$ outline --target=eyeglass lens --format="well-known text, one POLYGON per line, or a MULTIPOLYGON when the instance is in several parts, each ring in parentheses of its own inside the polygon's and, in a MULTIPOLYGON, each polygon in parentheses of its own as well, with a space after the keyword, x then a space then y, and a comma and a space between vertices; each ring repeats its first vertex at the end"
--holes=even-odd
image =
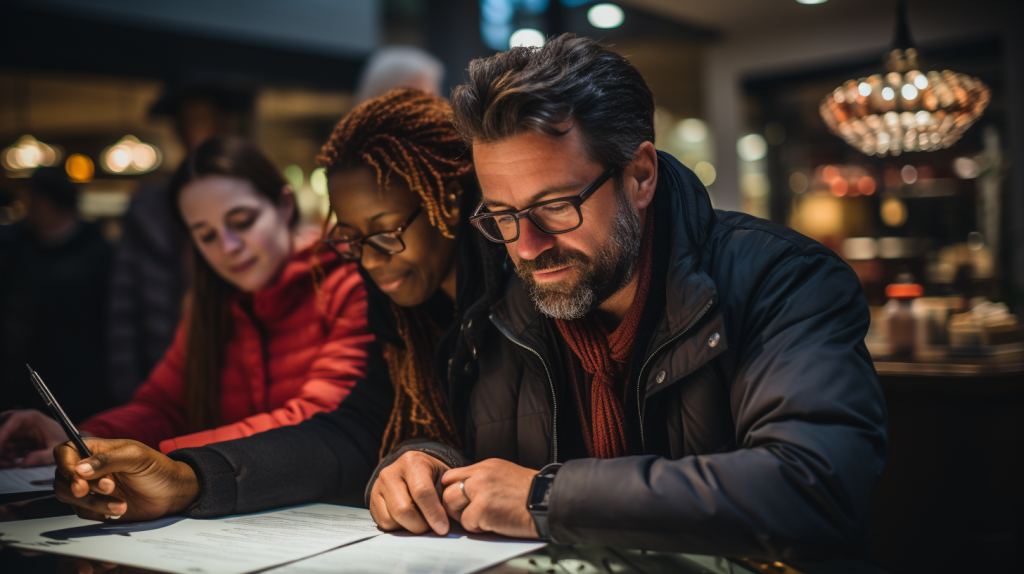
MULTIPOLYGON (((543 231, 550 233, 556 233, 570 230, 580 225, 580 213, 571 202, 556 202, 535 207, 527 214, 531 221, 543 231)), ((502 241, 510 241, 516 239, 519 233, 519 220, 512 214, 497 214, 497 215, 480 219, 480 228, 487 235, 494 239, 502 241)))

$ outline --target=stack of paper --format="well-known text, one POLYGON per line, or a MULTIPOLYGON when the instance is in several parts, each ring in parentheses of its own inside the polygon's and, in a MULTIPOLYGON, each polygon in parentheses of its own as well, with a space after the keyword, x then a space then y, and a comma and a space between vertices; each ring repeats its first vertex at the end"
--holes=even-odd
POLYGON ((320 504, 315 504, 261 513, 207 520, 196 520, 172 517, 141 523, 94 522, 70 516, 0 523, 0 543, 16 547, 171 573, 208 574, 242 574, 277 567, 273 574, 309 574, 349 572, 394 572, 434 574, 468 574, 542 547, 543 543, 519 541, 495 536, 478 536, 454 531, 446 537, 403 534, 381 534, 366 509, 320 504))

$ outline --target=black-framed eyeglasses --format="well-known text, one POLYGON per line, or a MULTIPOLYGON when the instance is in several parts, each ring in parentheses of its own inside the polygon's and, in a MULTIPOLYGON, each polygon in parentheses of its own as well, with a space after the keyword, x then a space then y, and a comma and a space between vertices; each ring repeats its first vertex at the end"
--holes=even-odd
POLYGON ((518 239, 520 232, 519 219, 527 218, 540 230, 549 234, 563 234, 574 230, 582 226, 582 213, 579 207, 614 174, 614 167, 606 171, 576 196, 552 199, 536 203, 520 211, 483 212, 483 202, 479 205, 469 220, 487 239, 499 243, 511 243, 518 239))
POLYGON ((405 251, 406 247, 401 237, 411 224, 422 211, 424 206, 420 205, 406 220, 395 229, 373 233, 360 238, 351 238, 343 235, 337 223, 322 242, 343 259, 351 261, 361 260, 362 254, 362 247, 367 244, 383 254, 392 255, 405 251), (338 248, 343 245, 347 246, 347 250, 338 248))

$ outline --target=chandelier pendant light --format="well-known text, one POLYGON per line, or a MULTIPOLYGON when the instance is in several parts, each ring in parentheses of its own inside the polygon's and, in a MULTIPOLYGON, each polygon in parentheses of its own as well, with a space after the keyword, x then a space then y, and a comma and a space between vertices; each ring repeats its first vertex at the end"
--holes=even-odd
POLYGON ((824 98, 819 107, 820 113, 829 130, 866 155, 898 155, 905 151, 931 151, 947 148, 959 140, 962 135, 982 114, 991 99, 990 89, 978 79, 948 70, 922 72, 918 63, 918 53, 911 41, 907 23, 905 1, 900 1, 897 8, 896 35, 893 48, 883 58, 887 72, 845 82, 824 98))

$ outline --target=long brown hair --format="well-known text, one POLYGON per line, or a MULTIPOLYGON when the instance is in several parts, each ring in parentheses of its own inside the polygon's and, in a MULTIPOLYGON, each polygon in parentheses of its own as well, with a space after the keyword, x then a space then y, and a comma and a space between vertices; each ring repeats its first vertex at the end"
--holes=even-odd
MULTIPOLYGON (((470 154, 451 124, 451 108, 446 100, 415 89, 398 89, 361 104, 339 122, 318 159, 329 173, 366 166, 375 170, 379 187, 385 190, 392 175, 400 176, 412 191, 419 195, 430 221, 445 237, 455 238, 445 219, 452 217, 451 206, 458 205, 462 190, 472 184, 473 168, 470 154)), ((405 348, 385 345, 384 354, 395 391, 394 405, 381 447, 382 458, 401 442, 413 437, 428 437, 458 448, 460 441, 433 359, 434 346, 442 330, 421 309, 402 307, 392 304, 397 327, 405 348)))
MULTIPOLYGON (((212 428, 220 424, 220 380, 227 343, 231 335, 230 302, 238 290, 214 271, 192 242, 192 283, 185 312, 186 338, 184 361, 186 423, 189 433, 212 428)), ((226 176, 247 181, 260 193, 277 205, 287 182, 276 168, 253 144, 238 138, 212 138, 205 141, 189 154, 173 175, 169 187, 173 213, 177 213, 180 224, 184 225, 178 201, 182 189, 195 180, 212 175, 226 176)), ((297 209, 289 224, 294 225, 298 219, 297 209)))

